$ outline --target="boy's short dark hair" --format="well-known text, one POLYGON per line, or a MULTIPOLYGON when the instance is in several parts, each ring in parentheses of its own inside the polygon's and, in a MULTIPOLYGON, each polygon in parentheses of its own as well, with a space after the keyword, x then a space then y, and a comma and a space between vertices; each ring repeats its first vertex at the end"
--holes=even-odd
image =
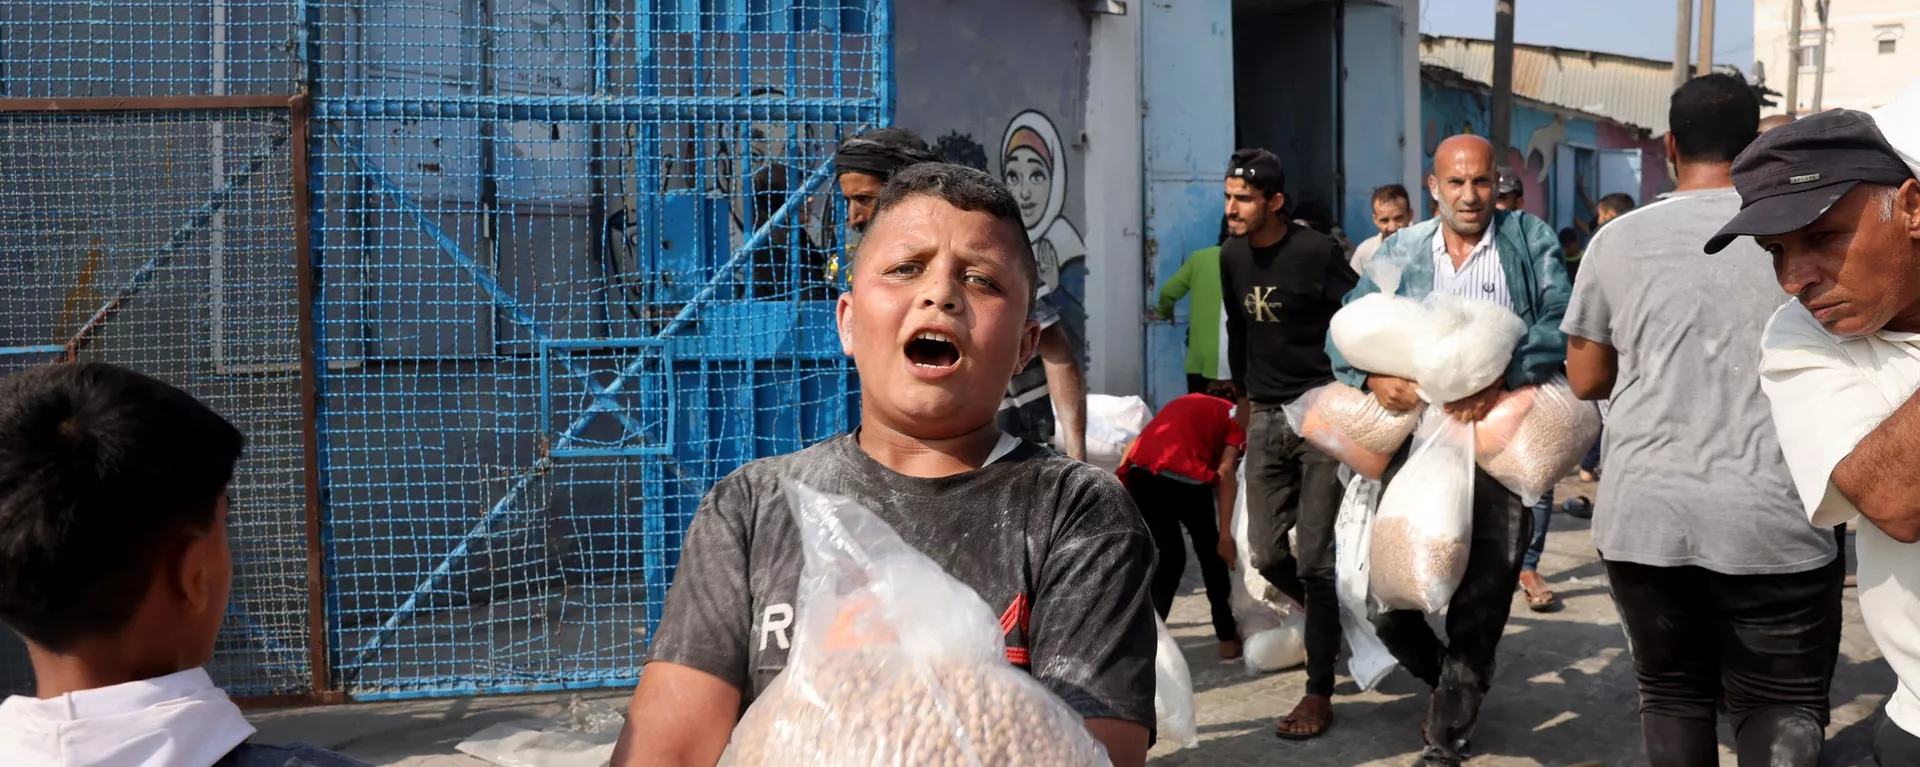
POLYGON ((1377 187, 1373 192, 1371 198, 1371 204, 1376 205, 1393 202, 1397 202, 1410 205, 1410 196, 1407 190, 1402 184, 1393 183, 1377 187))
POLYGON ((226 420, 184 392, 145 375, 104 363, 38 367, 0 379, 0 619, 31 641, 56 652, 87 636, 110 635, 125 628, 147 591, 160 557, 190 532, 208 529, 244 446, 244 436, 226 420))
POLYGON ((1570 244, 1574 244, 1580 242, 1580 234, 1575 228, 1569 227, 1561 229, 1558 233, 1560 244, 1564 247, 1570 244))
POLYGON ((1676 150, 1682 160, 1707 163, 1732 162, 1758 136, 1760 121, 1760 102, 1752 87, 1743 80, 1728 74, 1716 73, 1694 78, 1677 89, 1670 98, 1669 123, 1676 150))
POLYGON ((1035 300, 1039 285, 1037 260, 1016 199, 1005 185, 986 172, 963 166, 944 163, 922 163, 899 171, 889 180, 874 203, 871 222, 877 222, 892 209, 911 198, 919 196, 933 197, 963 211, 984 213, 1010 226, 1017 234, 1021 266, 1029 280, 1029 305, 1035 300))
POLYGON ((1608 211, 1617 216, 1630 212, 1635 209, 1636 203, 1630 195, 1620 192, 1615 192, 1604 196, 1595 203, 1597 208, 1608 211))

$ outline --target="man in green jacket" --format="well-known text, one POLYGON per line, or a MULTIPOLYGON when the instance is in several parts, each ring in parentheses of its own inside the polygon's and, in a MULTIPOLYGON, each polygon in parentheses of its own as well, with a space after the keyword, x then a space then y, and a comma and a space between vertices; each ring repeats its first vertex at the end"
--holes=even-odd
MULTIPOLYGON (((1160 290, 1158 305, 1148 310, 1149 320, 1173 320, 1176 302, 1190 296, 1187 349, 1185 371, 1190 393, 1207 393, 1209 381, 1231 380, 1231 373, 1221 368, 1225 345, 1219 265, 1220 246, 1193 251, 1176 273, 1160 290)), ((1226 238, 1223 220, 1221 242, 1226 238)))
MULTIPOLYGON (((1490 301, 1514 311, 1529 329, 1514 350, 1505 376, 1482 392, 1445 405, 1447 415, 1468 423, 1483 420, 1506 390, 1549 381, 1565 367, 1567 337, 1559 328, 1572 291, 1557 234, 1547 223, 1528 214, 1495 210, 1494 148, 1483 138, 1464 134, 1447 139, 1437 148, 1429 188, 1438 205, 1438 217, 1401 230, 1381 246, 1369 271, 1379 275, 1382 265, 1398 265, 1401 272, 1395 294, 1415 298, 1438 292, 1490 301)), ((1476 467, 1473 491, 1472 534, 1465 575, 1448 606, 1444 644, 1419 610, 1392 610, 1372 616, 1379 637, 1405 669, 1434 688, 1423 732, 1428 746, 1416 764, 1429 767, 1458 767, 1492 678, 1496 647, 1504 631, 1534 519, 1520 498, 1476 467)), ((1326 347, 1337 379, 1373 392, 1385 407, 1406 412, 1422 405, 1412 382, 1359 370, 1347 362, 1329 338, 1326 347)), ((1345 302, 1382 290, 1371 277, 1363 275, 1345 302)), ((1404 446, 1383 478, 1390 484, 1408 456, 1404 446)))

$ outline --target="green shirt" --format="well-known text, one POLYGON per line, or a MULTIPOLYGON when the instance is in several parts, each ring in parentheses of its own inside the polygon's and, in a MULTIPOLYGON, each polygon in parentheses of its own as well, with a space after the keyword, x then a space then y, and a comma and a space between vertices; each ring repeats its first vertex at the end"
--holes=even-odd
POLYGON ((1164 318, 1172 318, 1176 302, 1190 294, 1188 349, 1185 366, 1185 373, 1217 380, 1230 378, 1220 372, 1220 330, 1222 323, 1222 290, 1219 265, 1220 247, 1211 247, 1193 252, 1173 277, 1159 291, 1158 315, 1164 318))

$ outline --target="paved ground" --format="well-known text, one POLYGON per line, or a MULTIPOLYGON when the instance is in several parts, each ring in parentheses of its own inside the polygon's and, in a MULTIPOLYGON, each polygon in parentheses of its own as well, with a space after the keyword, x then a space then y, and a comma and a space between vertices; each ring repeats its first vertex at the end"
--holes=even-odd
MULTIPOLYGON (((1630 659, 1584 521, 1556 513, 1543 568, 1566 604, 1556 613, 1530 614, 1519 599, 1500 651, 1500 666, 1475 739, 1474 767, 1497 767, 1643 764, 1630 659)), ((1398 671, 1373 693, 1361 693, 1343 676, 1336 700, 1337 727, 1322 738, 1310 743, 1283 743, 1270 735, 1273 719, 1291 708, 1305 680, 1299 670, 1251 677, 1239 663, 1220 662, 1194 573, 1188 590, 1176 604, 1169 626, 1186 651, 1196 685, 1202 743, 1194 749, 1176 752, 1164 744, 1154 752, 1155 767, 1287 765, 1405 765, 1417 753, 1426 697, 1423 685, 1398 671)), ((526 696, 361 705, 253 714, 265 742, 304 740, 337 749, 377 765, 400 767, 477 767, 485 763, 454 752, 454 744, 489 725, 520 719, 555 716, 574 700, 623 704, 622 692, 584 696, 526 696)), ((1872 765, 1867 749, 1878 710, 1895 681, 1859 621, 1858 606, 1849 589, 1842 659, 1833 692, 1834 710, 1825 765, 1872 765)), ((1560 494, 1592 494, 1590 488, 1568 483, 1560 494)), ((1723 766, 1735 764, 1723 747, 1723 766)))

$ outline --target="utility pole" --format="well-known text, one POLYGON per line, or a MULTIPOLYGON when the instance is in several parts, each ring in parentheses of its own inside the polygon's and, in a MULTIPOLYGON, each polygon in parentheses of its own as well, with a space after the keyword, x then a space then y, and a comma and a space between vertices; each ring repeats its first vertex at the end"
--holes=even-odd
POLYGON ((1786 114, 1790 117, 1797 117, 1799 112, 1797 97, 1800 78, 1800 67, 1803 51, 1801 46, 1802 0, 1787 0, 1790 7, 1788 32, 1789 50, 1789 58, 1784 96, 1786 114))
POLYGON ((1692 0, 1678 0, 1675 40, 1675 58, 1672 65, 1672 86, 1676 90, 1687 82, 1691 69, 1690 47, 1692 42, 1692 0))
POLYGON ((1496 0, 1495 46, 1493 66, 1491 112, 1489 122, 1489 139, 1495 149, 1498 163, 1504 163, 1510 142, 1512 107, 1512 82, 1514 47, 1514 14, 1515 0, 1496 0))
POLYGON ((1696 76, 1704 76, 1712 73, 1715 29, 1715 0, 1701 0, 1701 11, 1699 24, 1698 64, 1695 72, 1696 76))
POLYGON ((1815 60, 1816 68, 1811 112, 1817 114, 1823 111, 1824 76, 1827 68, 1825 62, 1826 46, 1828 42, 1828 28, 1830 0, 1815 0, 1815 8, 1819 26, 1819 43, 1815 60))

